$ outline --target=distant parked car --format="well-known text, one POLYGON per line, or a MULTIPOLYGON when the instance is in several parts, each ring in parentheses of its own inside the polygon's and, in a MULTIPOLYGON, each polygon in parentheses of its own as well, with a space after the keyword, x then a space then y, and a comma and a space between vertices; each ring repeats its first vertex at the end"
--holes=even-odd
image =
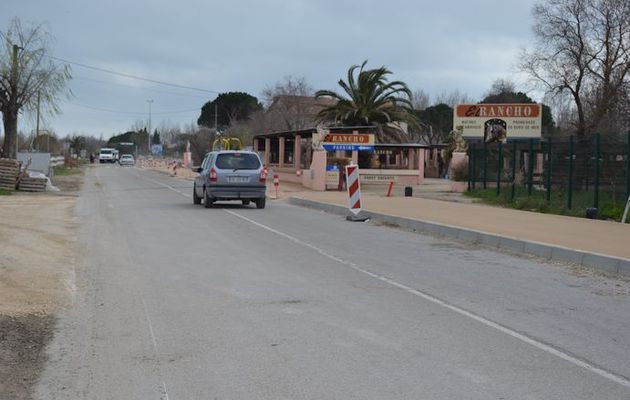
POLYGON ((192 169, 200 174, 195 179, 193 194, 193 204, 199 204, 203 201, 206 208, 211 207, 215 201, 230 200, 241 200, 243 205, 248 205, 252 200, 260 210, 265 208, 266 198, 266 185, 267 173, 257 153, 249 151, 217 151, 207 153, 200 167, 192 169))
POLYGON ((121 166, 124 165, 135 165, 135 160, 132 154, 124 154, 120 156, 119 163, 121 166))

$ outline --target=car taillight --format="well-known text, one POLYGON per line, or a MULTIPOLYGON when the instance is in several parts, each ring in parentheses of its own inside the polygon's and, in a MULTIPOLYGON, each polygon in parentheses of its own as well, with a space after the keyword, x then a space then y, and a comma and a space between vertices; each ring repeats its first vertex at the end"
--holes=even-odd
POLYGON ((212 168, 209 173, 209 182, 217 182, 217 173, 215 169, 213 168, 212 168))
POLYGON ((260 182, 262 183, 266 183, 267 176, 268 174, 268 170, 265 168, 264 167, 261 171, 260 176, 260 182))

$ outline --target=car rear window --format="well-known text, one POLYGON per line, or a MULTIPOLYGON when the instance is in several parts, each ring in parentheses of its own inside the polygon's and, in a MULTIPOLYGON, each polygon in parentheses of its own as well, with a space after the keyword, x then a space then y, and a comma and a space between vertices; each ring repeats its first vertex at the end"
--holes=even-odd
POLYGON ((112 151, 110 150, 101 150, 100 153, 103 154, 112 154, 112 151))
POLYGON ((220 169, 257 169, 260 167, 260 163, 259 159, 255 154, 249 153, 225 153, 217 155, 216 166, 220 169))

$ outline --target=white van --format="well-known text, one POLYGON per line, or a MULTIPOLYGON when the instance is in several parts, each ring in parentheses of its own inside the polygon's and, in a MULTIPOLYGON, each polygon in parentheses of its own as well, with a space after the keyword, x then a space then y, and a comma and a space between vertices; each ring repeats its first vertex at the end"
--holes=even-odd
POLYGON ((116 154, 119 152, 115 149, 111 148, 101 148, 99 154, 99 162, 102 163, 112 163, 116 162, 116 154))

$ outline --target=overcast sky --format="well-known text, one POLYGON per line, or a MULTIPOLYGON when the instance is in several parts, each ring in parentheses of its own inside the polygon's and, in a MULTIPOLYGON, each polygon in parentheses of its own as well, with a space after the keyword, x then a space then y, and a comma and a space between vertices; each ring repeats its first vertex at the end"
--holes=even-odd
MULTIPOLYGON (((315 89, 337 89, 336 82, 346 74, 348 67, 368 59, 368 67, 387 66, 393 73, 392 78, 405 81, 412 90, 423 89, 435 99, 440 93, 458 90, 479 101, 495 79, 504 78, 515 81, 519 90, 527 90, 523 77, 514 68, 520 48, 531 44, 531 9, 536 0, 423 1, 321 0, 161 0, 143 1, 121 0, 2 0, 1 30, 5 31, 12 17, 19 17, 25 25, 46 22, 54 37, 53 52, 56 57, 92 66, 211 91, 244 91, 260 98, 262 90, 287 75, 304 76, 315 89)), ((135 122, 148 120, 148 99, 152 100, 152 127, 164 121, 183 125, 197 120, 202 105, 217 94, 168 87, 108 74, 72 65, 73 80, 69 83, 74 96, 61 105, 63 114, 46 118, 46 127, 51 128, 60 136, 79 133, 107 138, 130 129, 135 122)), ((34 129, 33 118, 24 117, 19 128, 27 132, 34 129)))

